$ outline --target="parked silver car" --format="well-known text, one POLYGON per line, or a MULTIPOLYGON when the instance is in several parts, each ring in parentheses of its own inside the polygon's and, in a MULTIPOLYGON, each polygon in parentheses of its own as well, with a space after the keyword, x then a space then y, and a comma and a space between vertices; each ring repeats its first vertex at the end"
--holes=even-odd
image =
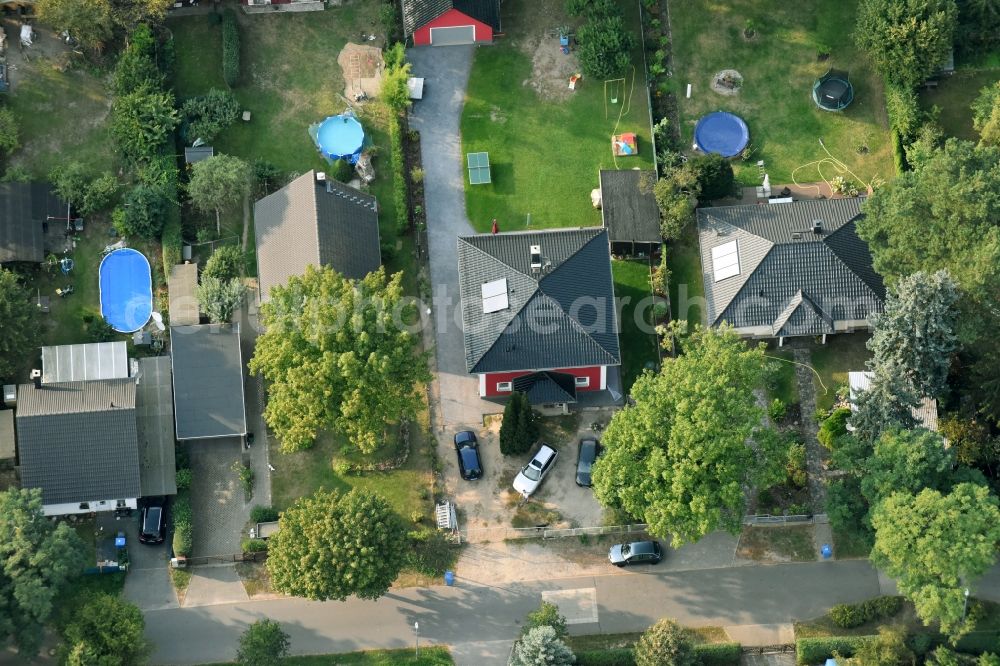
POLYGON ((521 469, 513 481, 513 488, 519 493, 526 498, 535 492, 553 466, 558 455, 557 451, 543 443, 538 451, 533 457, 530 462, 521 469))

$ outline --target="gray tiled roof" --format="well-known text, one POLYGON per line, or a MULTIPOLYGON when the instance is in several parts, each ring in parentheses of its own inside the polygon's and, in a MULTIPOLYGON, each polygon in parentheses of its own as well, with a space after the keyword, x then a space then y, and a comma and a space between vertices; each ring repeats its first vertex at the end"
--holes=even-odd
POLYGON ((244 435, 247 431, 244 403, 243 368, 238 324, 224 325, 209 325, 171 327, 171 368, 173 375, 175 426, 178 440, 244 435))
POLYGON ((600 179, 602 216, 612 242, 620 241, 629 242, 661 242, 660 213, 651 189, 656 179, 654 170, 600 170, 600 179), (642 185, 648 185, 648 189, 642 185))
POLYGON ((707 304, 707 321, 711 326, 726 321, 738 328, 771 327, 775 335, 808 335, 832 331, 832 321, 868 319, 870 315, 881 310, 885 295, 883 281, 874 270, 868 246, 857 236, 855 221, 861 214, 862 198, 802 201, 780 204, 735 206, 698 209, 698 225, 703 279, 707 304), (712 248, 736 240, 740 274, 715 282, 712 264, 712 248), (822 232, 813 233, 813 222, 820 221, 822 232))
POLYGON ((310 170, 280 190, 255 203, 255 234, 257 243, 258 269, 262 302, 267 302, 272 287, 286 284, 289 277, 303 275, 306 265, 331 266, 347 278, 361 278, 381 266, 377 204, 375 197, 330 179, 317 183, 315 172, 310 170))
POLYGON ((530 404, 536 405, 550 403, 576 403, 575 377, 564 373, 548 372, 538 372, 513 379, 513 390, 526 394, 530 404))
POLYGON ((403 22, 406 35, 410 36, 418 29, 450 10, 456 9, 466 15, 489 25, 495 30, 500 31, 500 0, 401 0, 403 22))
POLYGON ((99 499, 123 499, 141 496, 135 409, 136 388, 134 380, 126 378, 93 381, 47 384, 38 390, 32 383, 19 386, 16 420, 23 487, 41 487, 44 504, 81 502, 99 499))
POLYGON ((620 364, 620 354, 607 232, 601 227, 463 237, 458 239, 460 284, 467 367, 471 373, 562 368, 620 364), (498 312, 483 313, 481 285, 502 278, 507 280, 509 307, 498 312), (531 270, 530 249, 532 245, 540 245, 543 267, 536 274, 531 270))
MULTIPOLYGON (((44 256, 43 225, 48 217, 64 218, 68 215, 66 205, 55 197, 48 185, 40 182, 32 183, 9 182, 0 184, 0 263, 11 262, 43 262, 44 256)), ((57 219, 50 222, 54 229, 65 228, 66 219, 57 219)))

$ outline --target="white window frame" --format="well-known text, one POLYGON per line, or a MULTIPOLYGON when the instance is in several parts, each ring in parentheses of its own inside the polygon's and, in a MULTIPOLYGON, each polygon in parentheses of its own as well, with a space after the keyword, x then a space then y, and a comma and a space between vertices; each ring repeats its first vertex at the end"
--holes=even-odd
POLYGON ((578 388, 586 388, 590 386, 590 376, 575 376, 575 386, 578 388))
POLYGON ((512 381, 503 381, 496 383, 496 390, 499 392, 512 392, 512 381))

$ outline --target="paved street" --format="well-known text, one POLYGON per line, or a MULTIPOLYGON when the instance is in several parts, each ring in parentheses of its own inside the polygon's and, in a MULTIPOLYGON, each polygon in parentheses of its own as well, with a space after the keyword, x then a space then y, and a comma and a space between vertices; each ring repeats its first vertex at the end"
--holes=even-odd
MULTIPOLYGON (((880 594, 879 576, 866 561, 841 561, 656 573, 652 571, 608 576, 595 576, 497 586, 468 585, 459 580, 457 586, 392 590, 379 601, 317 602, 287 599, 162 610, 147 613, 147 636, 155 643, 154 664, 185 664, 233 660, 238 637, 248 624, 265 616, 280 622, 291 636, 293 653, 332 653, 371 648, 400 648, 414 645, 413 622, 419 622, 421 641, 458 646, 460 655, 474 655, 475 664, 502 663, 526 613, 538 606, 544 591, 578 590, 580 598, 597 602, 577 615, 582 620, 571 626, 571 633, 612 633, 641 630, 662 617, 672 617, 690 626, 722 625, 780 624, 821 614, 835 603, 859 601, 880 594)), ((555 598, 573 597, 564 593, 555 598)))

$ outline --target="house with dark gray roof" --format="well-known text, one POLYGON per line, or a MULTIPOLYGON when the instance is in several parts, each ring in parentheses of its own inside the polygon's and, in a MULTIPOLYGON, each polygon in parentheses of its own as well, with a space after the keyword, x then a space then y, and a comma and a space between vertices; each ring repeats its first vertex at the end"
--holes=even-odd
POLYGON ((495 33, 501 33, 500 0, 400 0, 405 37, 412 39, 414 46, 427 45, 439 46, 480 43, 491 43, 495 33))
POLYGON ((289 277, 303 275, 307 265, 330 266, 345 277, 359 279, 378 269, 381 264, 377 203, 375 197, 331 179, 321 173, 310 171, 255 204, 255 230, 261 300, 267 303, 272 287, 285 285, 289 277))
POLYGON ((603 170, 599 172, 602 218, 604 225, 608 232, 612 255, 617 256, 648 256, 656 252, 661 247, 660 213, 652 190, 657 178, 654 170, 603 170))
POLYGON ((492 400, 505 400, 514 390, 527 394, 532 404, 589 404, 616 402, 621 398, 620 366, 621 356, 607 231, 601 227, 530 232, 478 235, 458 238, 458 264, 467 372, 478 375, 480 397, 492 400))
POLYGON ((0 184, 0 263, 15 262, 41 263, 44 259, 45 252, 44 237, 46 227, 50 220, 56 229, 64 228, 70 213, 68 205, 57 198, 47 183, 35 182, 9 182, 0 184))
POLYGON ((873 269, 869 246, 857 235, 856 222, 861 215, 862 197, 706 208, 698 209, 698 230, 708 325, 715 326, 728 322, 741 335, 754 338, 777 338, 780 344, 786 337, 827 335, 870 328, 870 316, 882 310, 885 294, 883 280, 873 269))
POLYGON ((188 440, 230 437, 241 437, 247 433, 244 396, 242 355, 240 347, 240 324, 171 326, 171 368, 173 384, 175 429, 177 440, 188 440))
POLYGON ((22 488, 40 488, 45 515, 64 515, 129 508, 134 509, 141 494, 136 415, 136 380, 123 378, 43 384, 39 381, 18 386, 16 417, 17 442, 22 488))

